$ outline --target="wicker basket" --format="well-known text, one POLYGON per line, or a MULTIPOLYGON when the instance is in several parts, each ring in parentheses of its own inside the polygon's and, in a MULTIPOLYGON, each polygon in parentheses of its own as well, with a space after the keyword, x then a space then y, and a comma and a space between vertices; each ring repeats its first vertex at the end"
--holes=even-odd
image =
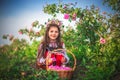
MULTIPOLYGON (((71 51, 67 50, 67 53, 70 53, 74 59, 74 66, 69 70, 56 70, 50 69, 48 65, 48 61, 49 55, 48 56, 46 59, 46 70, 49 71, 56 71, 61 79, 65 79, 68 78, 66 79, 70 80, 76 67, 76 57, 75 56, 71 51)), ((51 52, 52 53, 53 53, 60 50, 65 50, 63 49, 57 49, 51 52)))

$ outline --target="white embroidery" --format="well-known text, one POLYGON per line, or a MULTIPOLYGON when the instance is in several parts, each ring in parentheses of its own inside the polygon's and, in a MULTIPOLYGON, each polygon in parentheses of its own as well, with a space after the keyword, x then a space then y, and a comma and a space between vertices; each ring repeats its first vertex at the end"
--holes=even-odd
POLYGON ((40 63, 44 63, 45 65, 45 60, 42 56, 42 58, 40 58, 40 63))

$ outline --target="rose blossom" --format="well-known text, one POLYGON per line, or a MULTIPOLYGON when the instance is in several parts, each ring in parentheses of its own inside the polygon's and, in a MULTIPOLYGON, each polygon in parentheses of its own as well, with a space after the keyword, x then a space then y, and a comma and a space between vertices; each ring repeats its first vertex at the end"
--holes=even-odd
POLYGON ((69 17, 69 14, 64 14, 64 19, 69 19, 70 15, 69 17))
POLYGON ((101 44, 105 44, 106 42, 107 41, 103 38, 100 38, 100 42, 101 44))
POLYGON ((74 20, 75 22, 77 14, 75 12, 72 16, 72 20, 74 20))
POLYGON ((22 35, 23 34, 20 30, 19 33, 20 34, 22 35))
POLYGON ((103 14, 106 14, 106 12, 103 12, 103 14))
POLYGON ((37 32, 36 31, 36 35, 39 35, 41 33, 37 32))
POLYGON ((67 8, 66 4, 63 9, 66 9, 67 8))
POLYGON ((75 13, 74 12, 73 17, 76 17, 77 14, 75 13))

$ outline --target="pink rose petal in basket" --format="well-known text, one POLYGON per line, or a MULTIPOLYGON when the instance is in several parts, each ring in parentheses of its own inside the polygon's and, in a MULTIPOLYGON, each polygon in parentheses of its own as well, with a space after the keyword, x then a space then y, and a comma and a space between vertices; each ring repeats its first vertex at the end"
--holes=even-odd
POLYGON ((64 67, 62 66, 58 67, 60 66, 55 66, 51 65, 50 67, 49 65, 49 69, 54 70, 71 70, 71 68, 69 67, 64 67))

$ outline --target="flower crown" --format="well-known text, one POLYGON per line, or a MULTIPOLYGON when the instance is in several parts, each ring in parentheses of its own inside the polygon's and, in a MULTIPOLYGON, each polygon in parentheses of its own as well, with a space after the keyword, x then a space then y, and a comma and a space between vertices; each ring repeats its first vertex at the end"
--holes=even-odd
POLYGON ((61 23, 63 22, 57 19, 51 19, 53 20, 48 20, 47 24, 47 28, 49 24, 56 24, 60 27, 61 27, 63 23, 61 23))

